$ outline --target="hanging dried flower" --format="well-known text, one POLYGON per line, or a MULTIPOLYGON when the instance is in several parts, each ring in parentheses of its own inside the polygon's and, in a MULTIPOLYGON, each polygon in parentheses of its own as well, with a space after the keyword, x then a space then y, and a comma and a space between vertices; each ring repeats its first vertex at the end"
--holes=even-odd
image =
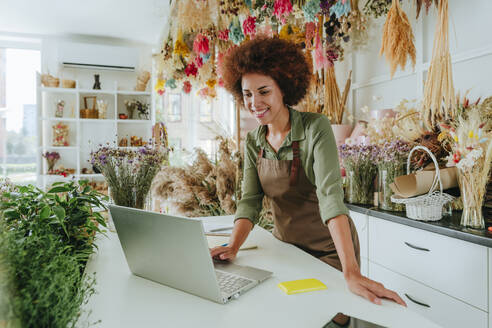
POLYGON ((320 3, 321 14, 324 15, 330 15, 330 10, 332 6, 336 3, 336 0, 321 0, 320 3))
MULTIPOLYGON (((321 42, 321 39, 319 33, 316 33, 315 44, 314 56, 315 68, 318 71, 322 70, 320 69, 326 68, 329 64, 329 62, 327 58, 321 42)), ((319 30, 319 28, 316 29, 319 30)), ((318 25, 319 27, 319 22, 318 25)))
POLYGON ((194 75, 192 76, 196 77, 197 76, 198 70, 194 62, 190 62, 185 68, 185 72, 186 76, 194 75))
POLYGON ((176 81, 176 80, 172 78, 168 80, 167 79, 165 86, 171 89, 173 89, 177 88, 176 81))
POLYGON ((313 22, 307 22, 305 26, 305 39, 306 49, 310 49, 313 47, 312 42, 312 40, 315 36, 317 31, 316 28, 316 24, 313 22))
POLYGON ((436 124, 442 119, 446 120, 454 118, 456 110, 455 96, 452 73, 451 59, 449 51, 448 0, 441 0, 439 3, 439 14, 435 33, 432 57, 427 76, 427 80, 424 87, 424 95, 422 107, 422 117, 427 129, 436 130, 436 124))
POLYGON ((183 33, 179 30, 177 39, 174 45, 174 49, 173 54, 178 55, 179 55, 185 58, 189 55, 190 51, 187 46, 185 42, 183 40, 183 33))
POLYGON ((201 33, 198 33, 195 38, 194 42, 193 43, 193 50, 197 55, 201 54, 205 54, 209 53, 209 40, 206 36, 201 33))
POLYGON ((243 22, 243 27, 244 35, 252 37, 254 37, 256 33, 256 17, 252 16, 248 16, 243 22))
POLYGON ((410 57, 414 68, 415 67, 416 59, 416 52, 413 33, 408 18, 400 6, 399 0, 393 0, 393 4, 388 14, 383 30, 382 47, 381 45, 380 55, 384 54, 390 65, 390 74, 392 78, 398 65, 404 70, 407 62, 407 57, 410 57))
POLYGON ((202 98, 207 98, 209 95, 209 89, 210 88, 206 87, 204 88, 203 88, 198 91, 198 95, 202 98))
POLYGON ((229 39, 229 29, 226 29, 222 30, 218 32, 218 36, 217 36, 219 40, 226 41, 230 40, 229 39))
POLYGON ((416 5, 417 11, 416 18, 418 19, 421 9, 423 2, 425 5, 426 14, 428 14, 430 8, 433 2, 435 3, 436 7, 438 7, 438 0, 416 0, 416 5))
POLYGON ((320 12, 320 0, 309 0, 302 8, 306 22, 315 22, 317 14, 320 12))
POLYGON ((379 17, 387 14, 390 8, 392 1, 393 0, 368 0, 365 5, 363 9, 364 13, 369 16, 374 16, 372 17, 377 18, 379 17))
POLYGON ((370 23, 368 17, 359 10, 359 4, 358 0, 350 0, 352 9, 348 17, 341 17, 341 29, 345 34, 349 36, 350 40, 350 46, 348 50, 355 51, 362 49, 363 47, 367 45, 369 38, 368 34, 369 24, 370 23))
POLYGON ((190 82, 189 81, 185 81, 184 80, 182 89, 184 93, 189 94, 191 92, 192 86, 190 82))
POLYGON ((238 17, 235 17, 231 22, 230 26, 229 27, 229 38, 234 44, 238 45, 244 40, 244 36, 238 17))
POLYGON ((280 21, 284 24, 286 23, 286 19, 292 11, 293 9, 292 4, 290 0, 276 0, 274 4, 274 8, 273 15, 280 21))
POLYGON ((166 81, 162 79, 157 79, 157 81, 154 87, 155 91, 159 92, 158 91, 163 89, 164 89, 164 88, 166 81))
POLYGON ((334 4, 336 5, 331 6, 330 10, 330 14, 335 14, 337 18, 339 18, 348 14, 351 10, 350 1, 348 0, 339 0, 334 4))
POLYGON ((200 56, 196 56, 198 57, 195 57, 194 61, 193 61, 197 67, 197 68, 201 68, 203 65, 203 58, 200 56))
POLYGON ((213 79, 210 79, 206 81, 206 85, 211 89, 213 89, 217 83, 217 80, 213 79))

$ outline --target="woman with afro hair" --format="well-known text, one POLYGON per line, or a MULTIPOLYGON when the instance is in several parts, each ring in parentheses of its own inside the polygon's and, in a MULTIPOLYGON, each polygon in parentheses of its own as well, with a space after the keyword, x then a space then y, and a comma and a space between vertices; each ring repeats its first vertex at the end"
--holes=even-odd
MULTIPOLYGON (((235 97, 236 104, 248 110, 261 125, 246 135, 244 157, 244 176, 242 198, 238 203, 233 231, 227 246, 219 246, 211 250, 211 257, 223 260, 233 260, 242 244, 258 219, 264 194, 271 199, 274 223, 273 236, 296 246, 343 272, 347 285, 351 291, 381 305, 381 298, 390 299, 405 306, 404 301, 394 292, 387 289, 381 284, 361 275, 359 267, 359 243, 355 226, 343 201, 343 193, 336 146, 329 119, 325 116, 317 113, 300 112, 292 108, 304 98, 309 87, 312 71, 301 49, 294 43, 277 38, 257 37, 231 50, 220 67, 225 88, 235 97)), ((345 326, 350 319, 339 313, 326 327, 345 326)))

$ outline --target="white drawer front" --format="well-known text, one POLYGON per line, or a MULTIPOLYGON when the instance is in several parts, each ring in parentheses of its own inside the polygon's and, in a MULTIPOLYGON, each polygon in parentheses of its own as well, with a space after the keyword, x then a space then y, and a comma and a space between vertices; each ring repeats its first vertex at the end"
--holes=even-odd
POLYGON ((370 262, 369 266, 370 278, 380 282, 387 288, 394 290, 405 300, 409 309, 418 313, 441 326, 446 328, 459 327, 465 327, 484 328, 488 327, 488 314, 483 311, 423 285, 380 266, 370 262), (414 302, 408 298, 413 298, 414 302))
POLYGON ((350 215, 355 225, 358 234, 360 246, 360 252, 361 258, 368 258, 368 215, 359 213, 358 212, 350 211, 350 215))
POLYGON ((369 260, 409 277, 426 285, 462 300, 483 310, 488 311, 487 278, 487 248, 460 240, 376 218, 369 217, 369 260))

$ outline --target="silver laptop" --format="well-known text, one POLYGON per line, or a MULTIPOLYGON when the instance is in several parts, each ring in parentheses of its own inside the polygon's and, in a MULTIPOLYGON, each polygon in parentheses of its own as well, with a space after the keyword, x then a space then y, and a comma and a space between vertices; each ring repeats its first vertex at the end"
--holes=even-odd
POLYGON ((271 272, 250 267, 237 265, 227 262, 218 262, 212 260, 201 220, 178 217, 113 205, 109 205, 109 209, 123 250, 129 267, 133 274, 219 303, 225 303, 238 297, 245 292, 271 276, 271 272))

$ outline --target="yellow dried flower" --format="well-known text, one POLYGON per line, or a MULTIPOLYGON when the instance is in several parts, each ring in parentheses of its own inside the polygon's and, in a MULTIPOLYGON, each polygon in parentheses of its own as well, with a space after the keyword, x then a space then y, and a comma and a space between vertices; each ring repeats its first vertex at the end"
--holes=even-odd
POLYGON ((174 49, 173 53, 176 55, 180 55, 184 57, 186 57, 189 55, 190 51, 187 46, 183 40, 183 35, 181 30, 179 30, 177 39, 174 45, 174 49))

